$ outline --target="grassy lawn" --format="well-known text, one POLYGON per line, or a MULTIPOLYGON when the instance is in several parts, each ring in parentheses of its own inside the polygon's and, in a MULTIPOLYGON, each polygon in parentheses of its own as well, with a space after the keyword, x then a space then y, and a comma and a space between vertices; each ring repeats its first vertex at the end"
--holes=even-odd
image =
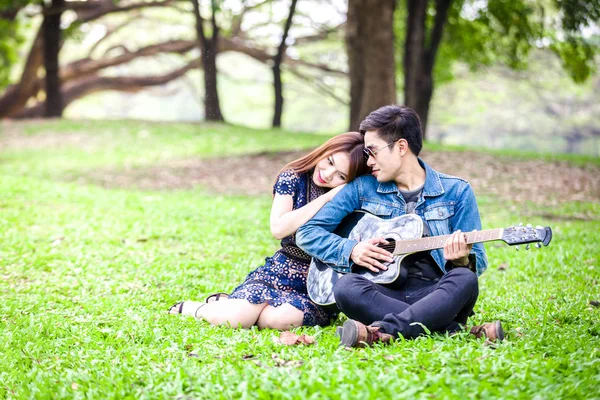
MULTIPOLYGON (((600 301, 600 204, 571 201, 543 211, 548 219, 520 214, 520 206, 480 195, 479 199, 484 228, 505 227, 519 222, 552 226, 555 238, 547 249, 517 252, 501 242, 486 245, 491 266, 480 280, 480 296, 472 324, 501 319, 508 338, 494 349, 464 333, 450 338, 438 335, 366 349, 348 350, 336 347, 335 327, 298 329, 316 338, 317 343, 309 347, 287 347, 275 344, 276 330, 232 330, 165 313, 169 306, 180 299, 200 299, 213 291, 229 291, 279 246, 268 230, 270 196, 217 196, 202 189, 171 191, 147 191, 112 189, 63 181, 59 178, 98 168, 144 165, 177 158, 206 157, 314 147, 326 138, 322 135, 265 131, 214 125, 155 124, 129 121, 99 122, 59 122, 4 124, 0 130, 0 216, 0 398, 291 398, 377 399, 398 398, 600 398, 600 309, 589 301, 600 301)), ((575 165, 599 161, 569 157, 575 165)), ((493 153, 510 161, 515 154, 493 153)))

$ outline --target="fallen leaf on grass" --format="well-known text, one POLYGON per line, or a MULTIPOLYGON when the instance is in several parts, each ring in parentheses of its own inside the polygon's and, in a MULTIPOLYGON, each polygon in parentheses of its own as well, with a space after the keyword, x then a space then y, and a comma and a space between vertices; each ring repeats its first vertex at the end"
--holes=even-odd
POLYGON ((503 263, 498 266, 498 270, 504 271, 505 270, 508 268, 508 264, 507 263, 503 263))
POLYGON ((72 382, 71 387, 73 390, 78 390, 79 386, 75 383, 73 383, 72 382))
POLYGON ((278 338, 274 336, 273 340, 275 344, 281 344, 290 346, 303 344, 306 345, 311 345, 315 343, 314 337, 303 334, 302 335, 298 335, 292 332, 286 331, 283 331, 278 338))
POLYGON ((600 302, 595 300, 591 300, 590 299, 589 304, 595 307, 600 307, 600 302))

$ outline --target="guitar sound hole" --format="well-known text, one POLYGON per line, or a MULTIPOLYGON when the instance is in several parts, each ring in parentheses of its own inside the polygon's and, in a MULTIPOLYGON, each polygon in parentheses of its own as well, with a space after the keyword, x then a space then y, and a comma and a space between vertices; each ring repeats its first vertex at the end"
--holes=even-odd
POLYGON ((392 253, 395 248, 395 239, 391 238, 383 238, 389 243, 387 244, 379 244, 378 247, 380 247, 392 253))

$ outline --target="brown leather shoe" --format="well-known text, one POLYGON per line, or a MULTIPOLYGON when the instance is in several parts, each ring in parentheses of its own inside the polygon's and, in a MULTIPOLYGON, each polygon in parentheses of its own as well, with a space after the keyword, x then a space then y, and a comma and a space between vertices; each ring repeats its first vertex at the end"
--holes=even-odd
POLYGON ((482 325, 475 326, 471 328, 470 333, 474 335, 478 338, 485 336, 487 340, 491 342, 502 341, 504 340, 504 332, 500 321, 498 320, 491 323, 486 323, 482 325))
POLYGON ((377 342, 388 343, 393 340, 393 336, 386 333, 380 332, 380 327, 374 326, 367 326, 355 320, 347 320, 343 325, 343 326, 338 334, 340 337, 340 345, 347 347, 365 347, 377 342))

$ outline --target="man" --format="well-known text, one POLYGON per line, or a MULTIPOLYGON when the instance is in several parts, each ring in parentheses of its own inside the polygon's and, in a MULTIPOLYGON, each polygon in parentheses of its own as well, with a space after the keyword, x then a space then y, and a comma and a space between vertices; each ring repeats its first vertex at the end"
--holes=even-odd
MULTIPOLYGON (((438 173, 418 157, 423 144, 420 120, 415 111, 405 106, 389 105, 372 112, 360 125, 360 132, 364 135, 367 163, 372 169, 372 176, 362 176, 350 183, 312 219, 298 230, 296 236, 297 244, 309 254, 325 262, 337 271, 346 273, 333 288, 337 305, 349 318, 338 331, 342 345, 358 347, 375 342, 388 342, 400 334, 405 338, 414 338, 428 331, 452 333, 462 329, 472 311, 478 297, 478 277, 487 267, 487 259, 483 244, 467 245, 464 232, 481 229, 479 212, 473 191, 466 180, 438 173), (386 270, 385 262, 392 261, 392 254, 377 245, 387 243, 383 238, 372 238, 359 242, 339 237, 332 232, 346 215, 360 209, 387 219, 413 212, 421 217, 427 234, 434 236, 451 234, 442 249, 407 256, 403 262, 408 268, 408 277, 405 283, 377 284, 352 271, 362 267, 373 271, 386 270)), ((500 321, 472 328, 471 332, 478 337, 485 335, 489 341, 502 340, 504 336, 500 321)))

